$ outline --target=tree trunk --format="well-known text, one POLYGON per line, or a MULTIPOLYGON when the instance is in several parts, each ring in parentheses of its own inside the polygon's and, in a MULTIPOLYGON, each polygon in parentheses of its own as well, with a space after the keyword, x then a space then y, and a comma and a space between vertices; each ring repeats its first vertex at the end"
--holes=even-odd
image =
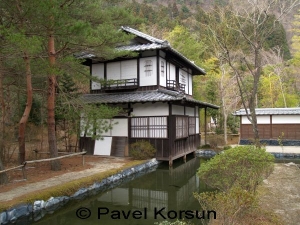
MULTIPOLYGON (((54 70, 56 57, 55 53, 54 36, 52 31, 49 31, 48 48, 49 61, 51 72, 49 73, 51 73, 48 78, 48 98, 47 102, 48 118, 48 141, 49 145, 50 157, 53 158, 58 156, 57 144, 56 143, 55 122, 55 103, 56 81, 56 77, 54 73, 54 70)), ((53 160, 55 161, 51 161, 51 169, 55 171, 60 170, 61 168, 60 161, 58 160, 53 160)))
MULTIPOLYGON (((0 128, 1 126, 0 143, 0 171, 5 169, 5 168, 2 161, 2 157, 4 156, 3 152, 4 152, 5 145, 4 143, 5 125, 5 118, 6 114, 5 105, 4 95, 3 88, 3 78, 4 80, 3 74, 1 60, 0 62, 0 91, 1 109, 1 115, 2 115, 1 119, 1 123, 0 128)), ((8 178, 6 173, 1 173, 0 176, 0 185, 8 182, 8 178)))
POLYGON ((23 114, 20 120, 19 125, 19 139, 18 137, 19 145, 19 163, 22 164, 25 160, 25 154, 26 156, 25 149, 25 132, 26 126, 29 116, 32 106, 32 97, 33 99, 32 92, 32 86, 31 77, 32 79, 30 64, 30 60, 28 55, 27 52, 24 52, 24 59, 26 70, 27 96, 27 100, 25 109, 23 114))

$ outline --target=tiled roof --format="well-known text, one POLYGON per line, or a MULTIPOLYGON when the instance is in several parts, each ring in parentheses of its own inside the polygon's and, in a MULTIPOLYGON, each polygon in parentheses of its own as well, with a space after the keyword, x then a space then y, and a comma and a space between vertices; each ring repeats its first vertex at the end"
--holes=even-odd
POLYGON ((124 103, 131 102, 129 103, 140 102, 156 102, 177 101, 181 101, 183 100, 187 102, 193 103, 200 106, 212 108, 216 109, 220 108, 218 106, 208 103, 199 101, 191 98, 186 98, 186 96, 177 92, 167 90, 159 89, 158 90, 152 91, 142 91, 123 93, 125 92, 119 93, 109 93, 93 94, 89 94, 83 95, 82 99, 83 97, 84 102, 89 103, 98 103, 102 104, 109 103, 124 103))
MULTIPOLYGON (((257 108, 255 109, 256 115, 300 115, 300 108, 257 108)), ((241 116, 246 115, 246 111, 245 109, 241 109, 237 111, 233 113, 233 114, 237 116, 241 116)))
MULTIPOLYGON (((192 70, 194 75, 206 74, 205 70, 201 68, 195 64, 179 52, 170 46, 169 42, 165 40, 161 40, 141 32, 132 28, 122 26, 121 29, 126 32, 130 33, 146 40, 149 43, 136 43, 132 45, 129 45, 117 47, 118 50, 123 50, 136 52, 150 50, 155 50, 164 49, 167 51, 169 51, 178 57, 189 66, 192 70)), ((90 59, 97 58, 97 56, 88 52, 81 52, 81 53, 74 55, 78 58, 83 59, 90 59)))
POLYGON ((151 36, 139 31, 129 27, 123 26, 120 28, 125 31, 133 34, 140 37, 145 39, 153 43, 158 43, 162 44, 166 42, 165 40, 162 40, 151 36))
POLYGON ((206 74, 205 70, 199 67, 179 52, 170 46, 169 42, 165 40, 161 40, 141 32, 132 28, 122 26, 121 29, 144 39, 150 42, 151 43, 145 44, 140 44, 124 46, 117 48, 121 50, 136 51, 143 51, 147 50, 164 49, 171 51, 173 54, 180 58, 184 61, 193 69, 194 73, 199 75, 202 74, 206 74))

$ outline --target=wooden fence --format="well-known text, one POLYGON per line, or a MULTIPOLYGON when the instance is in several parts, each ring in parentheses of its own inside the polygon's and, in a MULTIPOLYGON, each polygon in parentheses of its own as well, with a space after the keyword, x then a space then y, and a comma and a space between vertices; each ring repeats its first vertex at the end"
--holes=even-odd
POLYGON ((0 174, 3 173, 13 170, 22 168, 23 179, 27 179, 25 167, 29 164, 37 163, 42 162, 47 162, 52 161, 69 157, 80 155, 82 155, 82 164, 84 167, 85 161, 84 156, 86 153, 86 151, 82 151, 82 152, 71 154, 66 155, 53 158, 42 159, 38 160, 27 161, 23 162, 23 164, 18 166, 3 170, 0 171, 0 174))

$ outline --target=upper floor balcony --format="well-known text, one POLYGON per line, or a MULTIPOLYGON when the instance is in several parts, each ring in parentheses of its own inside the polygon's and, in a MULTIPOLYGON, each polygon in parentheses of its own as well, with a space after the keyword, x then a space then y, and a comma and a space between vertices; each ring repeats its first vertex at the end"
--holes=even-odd
POLYGON ((185 91, 185 89, 186 85, 181 83, 177 83, 176 80, 167 80, 166 87, 167 89, 175 91, 179 91, 184 93, 185 91))
POLYGON ((133 89, 137 89, 138 87, 138 85, 137 78, 132 78, 130 79, 125 79, 113 80, 109 80, 103 83, 102 86, 102 90, 108 91, 111 90, 116 90, 133 89))

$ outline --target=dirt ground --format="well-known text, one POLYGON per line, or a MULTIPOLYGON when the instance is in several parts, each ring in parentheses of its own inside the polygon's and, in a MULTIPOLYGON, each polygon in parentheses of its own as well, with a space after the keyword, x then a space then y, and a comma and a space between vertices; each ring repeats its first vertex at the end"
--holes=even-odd
POLYGON ((289 163, 282 163, 276 164, 273 173, 265 180, 260 188, 261 195, 260 202, 263 208, 275 213, 281 217, 286 225, 296 225, 300 224, 300 170, 298 165, 289 163))
MULTIPOLYGON (((4 186, 0 186, 0 204, 3 202, 10 201, 13 199, 36 191, 45 188, 90 175, 111 169, 120 167, 131 159, 125 158, 89 156, 85 156, 85 166, 82 165, 82 156, 70 158, 61 159, 62 171, 50 171, 50 163, 38 163, 26 168, 27 180, 23 180, 22 171, 20 170, 15 170, 8 173, 10 182, 4 186)), ((261 194, 260 202, 263 208, 276 213, 284 220, 286 225, 293 225, 300 224, 300 170, 298 166, 285 163, 277 163, 272 174, 266 179, 260 187, 259 190, 261 194)))
POLYGON ((131 159, 125 158, 110 157, 90 156, 85 156, 84 160, 85 162, 83 167, 82 160, 82 156, 75 156, 71 158, 65 158, 60 160, 61 164, 61 171, 51 171, 49 162, 37 163, 26 166, 26 175, 28 179, 24 180, 22 170, 19 169, 8 172, 9 182, 8 184, 0 186, 0 204, 2 202, 9 201, 15 198, 25 195, 29 193, 33 193, 38 190, 58 185, 65 182, 70 181, 91 175, 107 170, 119 168, 131 159))

